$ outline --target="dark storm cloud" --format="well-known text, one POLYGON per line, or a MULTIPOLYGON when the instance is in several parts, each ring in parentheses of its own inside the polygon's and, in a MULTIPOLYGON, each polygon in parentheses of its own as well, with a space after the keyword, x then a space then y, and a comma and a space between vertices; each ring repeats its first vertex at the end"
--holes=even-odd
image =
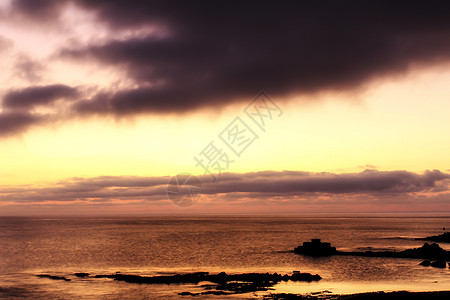
MULTIPOLYGON (((63 116, 58 115, 58 109, 54 113, 39 114, 32 111, 36 107, 42 107, 51 108, 55 102, 59 100, 72 101, 77 100, 81 93, 75 88, 60 84, 41 86, 32 86, 21 89, 8 91, 3 97, 2 102, 3 112, 0 113, 0 137, 3 137, 21 133, 35 125, 47 123, 61 119, 63 116)), ((29 71, 27 76, 32 76, 33 72, 29 71)))
MULTIPOLYGON (((398 201, 403 202, 403 197, 421 192, 448 193, 450 175, 436 170, 420 174, 404 171, 392 171, 386 172, 371 170, 367 170, 359 173, 338 174, 328 173, 315 173, 288 171, 279 172, 269 171, 239 174, 235 173, 223 173, 217 182, 212 182, 210 176, 200 176, 202 184, 202 193, 207 197, 220 196, 227 200, 238 200, 242 198, 256 198, 264 201, 268 198, 274 198, 270 201, 280 202, 304 196, 309 198, 330 195, 351 197, 361 195, 380 199, 377 201, 398 201)), ((58 182, 57 186, 45 188, 9 188, 5 187, 0 190, 0 197, 3 201, 24 202, 66 201, 87 201, 100 200, 104 201, 121 200, 138 200, 167 201, 167 187, 170 177, 132 177, 108 176, 92 178, 75 178, 65 181, 58 182)))
POLYGON ((31 126, 39 123, 44 120, 41 116, 35 115, 29 113, 23 112, 4 112, 0 114, 0 137, 16 134, 24 131, 31 126))
POLYGON ((150 25, 158 26, 168 33, 164 36, 150 35, 146 37, 113 40, 102 44, 94 44, 78 49, 67 48, 60 54, 78 60, 90 58, 107 65, 113 65, 123 68, 136 83, 137 88, 108 93, 76 105, 75 109, 80 112, 131 114, 139 112, 155 112, 186 111, 204 107, 220 107, 234 101, 251 99, 260 89, 266 89, 273 97, 335 89, 353 89, 377 77, 405 73, 412 64, 432 64, 450 58, 450 17, 450 1, 292 1, 288 2, 262 1, 191 2, 179 1, 140 1, 131 3, 127 1, 75 1, 85 9, 96 11, 98 18, 115 30, 150 25))
MULTIPOLYGON (((124 72, 131 87, 118 89, 114 87, 98 89, 99 92, 75 100, 71 108, 75 115, 106 114, 120 116, 141 113, 171 113, 186 112, 207 107, 219 108, 236 101, 250 101, 262 88, 279 101, 291 95, 312 93, 327 90, 353 90, 378 77, 405 74, 411 66, 433 64, 450 59, 450 1, 292 1, 176 1, 46 0, 31 1, 18 0, 13 2, 12 16, 17 15, 23 20, 31 20, 38 23, 63 22, 62 14, 69 4, 93 13, 101 23, 110 29, 109 38, 102 41, 91 40, 83 46, 75 47, 71 44, 56 50, 60 57, 74 60, 77 64, 90 63, 116 67, 124 72), (120 34, 128 30, 139 30, 143 28, 157 28, 146 35, 120 34)), ((6 99, 6 105, 18 107, 29 100, 15 101, 6 99)), ((28 103, 49 104, 55 98, 49 98, 32 100, 28 103)), ((32 79, 36 72, 23 75, 32 79)))
POLYGON ((11 91, 6 94, 3 98, 3 107, 7 109, 12 109, 27 110, 35 106, 42 105, 48 105, 59 99, 73 99, 79 95, 76 89, 65 85, 57 84, 56 85, 40 86, 33 86, 18 90, 11 91))

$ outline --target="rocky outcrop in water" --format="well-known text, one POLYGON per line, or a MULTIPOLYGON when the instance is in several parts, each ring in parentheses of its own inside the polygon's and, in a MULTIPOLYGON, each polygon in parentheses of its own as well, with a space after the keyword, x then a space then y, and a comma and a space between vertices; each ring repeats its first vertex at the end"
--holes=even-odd
POLYGON ((295 253, 311 256, 322 256, 339 255, 373 257, 381 257, 404 258, 412 258, 432 260, 437 260, 450 261, 450 252, 443 249, 436 243, 431 244, 425 243, 421 248, 415 248, 397 252, 395 251, 375 251, 353 252, 336 251, 335 247, 331 247, 330 243, 321 243, 320 240, 314 240, 311 242, 307 242, 292 251, 295 253))
POLYGON ((440 260, 438 261, 432 262, 431 265, 432 267, 441 268, 446 268, 446 264, 447 265, 445 261, 440 260))
POLYGON ((79 272, 81 273, 76 273, 72 274, 75 275, 77 277, 82 278, 89 277, 90 274, 89 273, 85 273, 79 272))
MULTIPOLYGON (((355 294, 344 295, 328 294, 321 294, 317 295, 307 294, 308 295, 282 293, 265 295, 261 298, 264 300, 292 300, 296 299, 309 300, 322 300, 326 299, 343 300, 431 300, 429 299, 438 300, 445 300, 450 299, 450 291, 422 292, 414 292, 400 291, 388 292, 380 291, 378 292, 374 292, 355 294)), ((261 299, 259 298, 253 298, 256 299, 261 299)))
POLYGON ((71 281, 71 279, 61 276, 58 276, 46 274, 40 274, 35 276, 37 276, 37 277, 53 279, 54 280, 58 280, 71 281))
MULTIPOLYGON (((430 266, 438 268, 446 268, 446 262, 442 260, 434 261, 436 262, 431 262, 428 260, 424 260, 418 265, 426 266, 426 267, 430 266)), ((450 266, 450 263, 449 264, 450 266)))
POLYGON ((418 265, 427 266, 431 266, 431 262, 429 260, 425 260, 423 261, 418 265))
MULTIPOLYGON (((290 275, 286 274, 282 275, 277 273, 256 273, 228 274, 224 272, 216 274, 210 274, 207 272, 201 272, 160 276, 145 276, 121 274, 120 272, 113 274, 98 275, 90 276, 89 273, 74 273, 73 275, 80 278, 89 277, 90 279, 101 278, 108 278, 129 283, 146 284, 183 284, 187 283, 194 284, 198 284, 201 282, 209 282, 213 284, 200 285, 207 291, 197 293, 187 292, 180 293, 180 295, 216 295, 239 294, 250 292, 265 291, 276 284, 282 281, 302 281, 309 282, 322 280, 319 275, 313 275, 309 273, 302 273, 299 271, 295 271, 290 275)), ((37 277, 46 277, 52 279, 60 279, 68 281, 71 280, 64 277, 42 274, 37 277)))
POLYGON ((398 253, 398 257, 411 258, 419 258, 437 260, 450 260, 450 252, 443 249, 437 244, 435 243, 431 244, 425 243, 422 247, 418 248, 410 249, 405 250, 398 253))
POLYGON ((119 273, 107 275, 96 275, 92 278, 110 278, 119 281, 123 281, 131 283, 162 284, 183 283, 198 283, 202 281, 207 281, 217 283, 224 283, 232 281, 251 282, 257 283, 258 282, 276 282, 292 280, 293 281, 317 281, 322 278, 318 275, 313 275, 309 273, 294 273, 291 275, 283 275, 275 273, 272 274, 268 273, 256 273, 228 274, 224 272, 216 274, 210 274, 207 272, 198 272, 194 273, 159 276, 150 276, 128 275, 119 273))
POLYGON ((450 232, 446 232, 440 235, 431 236, 423 238, 419 238, 415 240, 426 240, 430 241, 439 242, 450 243, 450 232))
POLYGON ((302 246, 299 246, 294 249, 294 253, 302 254, 310 256, 330 256, 336 254, 337 252, 335 247, 331 247, 331 243, 322 242, 318 239, 312 239, 311 242, 304 242, 302 246))

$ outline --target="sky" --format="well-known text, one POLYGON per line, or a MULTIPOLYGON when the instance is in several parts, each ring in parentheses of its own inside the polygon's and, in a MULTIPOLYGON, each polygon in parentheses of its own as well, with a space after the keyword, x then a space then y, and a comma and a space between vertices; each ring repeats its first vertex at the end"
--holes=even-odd
POLYGON ((450 212, 450 84, 450 4, 446 1, 264 1, 170 1, 0 0, 0 195, 0 215, 127 214, 310 213, 450 212))

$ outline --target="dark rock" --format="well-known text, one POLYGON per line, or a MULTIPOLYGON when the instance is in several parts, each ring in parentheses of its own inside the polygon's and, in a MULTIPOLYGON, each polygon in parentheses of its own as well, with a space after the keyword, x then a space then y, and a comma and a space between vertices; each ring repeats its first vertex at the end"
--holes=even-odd
POLYGON ((430 266, 431 264, 432 263, 428 260, 425 260, 421 262, 420 265, 425 266, 430 266))
POLYGON ((179 294, 181 295, 218 295, 237 294, 260 291, 265 291, 276 284, 282 281, 305 281, 309 282, 322 280, 320 276, 307 273, 296 272, 291 275, 286 274, 284 275, 276 273, 254 273, 232 274, 227 274, 223 272, 216 274, 210 274, 206 272, 196 272, 198 273, 181 274, 177 274, 169 276, 144 276, 120 274, 98 275, 93 276, 92 278, 110 278, 119 281, 124 281, 129 283, 150 284, 173 284, 192 283, 197 284, 204 281, 213 283, 215 284, 202 285, 207 291, 199 293, 195 293, 185 292, 179 294))
POLYGON ((180 295, 184 296, 189 295, 193 295, 191 296, 196 295, 190 292, 182 292, 177 295, 180 295))
POLYGON ((339 295, 324 293, 317 295, 314 293, 310 293, 306 295, 296 294, 279 293, 266 295, 263 296, 262 299, 267 300, 296 300, 300 299, 304 300, 321 299, 328 299, 351 300, 430 300, 428 299, 437 300, 446 300, 450 299, 450 291, 432 292, 412 292, 402 291, 386 292, 380 291, 382 292, 374 292, 355 294, 339 295))
POLYGON ((446 268, 446 264, 447 265, 445 261, 440 260, 438 261, 432 262, 431 265, 432 267, 441 268, 446 268))
POLYGON ((47 278, 55 280, 59 280, 70 281, 72 280, 62 276, 57 276, 46 274, 40 274, 35 276, 42 278, 47 278))
MULTIPOLYGON (((450 252, 443 249, 436 243, 431 244, 425 243, 422 247, 418 248, 409 249, 402 251, 397 252, 395 251, 377 251, 353 252, 333 251, 335 255, 351 256, 374 257, 381 257, 404 258, 426 259, 429 260, 442 260, 446 261, 450 260, 450 252)), ((309 251, 304 251, 301 245, 294 250, 293 252, 308 255, 319 256, 316 254, 309 254, 309 251)))
POLYGON ((83 273, 79 272, 81 273, 74 273, 75 276, 78 277, 82 278, 87 277, 91 274, 87 273, 83 273))
POLYGON ((401 299, 408 300, 430 300, 428 299, 437 300, 445 300, 450 299, 450 292, 446 291, 440 292, 418 292, 398 291, 393 292, 375 292, 341 296, 339 299, 344 300, 389 300, 397 300, 401 299))
POLYGON ((294 252, 300 254, 311 256, 318 256, 316 257, 325 256, 330 256, 336 254, 337 252, 335 247, 331 247, 331 243, 325 243, 320 241, 320 239, 312 239, 311 242, 304 242, 302 246, 299 246, 294 249, 294 252))
POLYGON ((450 252, 443 249, 437 244, 435 243, 431 244, 425 243, 421 248, 409 249, 400 252, 400 257, 411 258, 418 258, 438 260, 447 260, 447 258, 450 258, 450 252))
POLYGON ((437 242, 441 242, 450 243, 450 232, 446 232, 440 235, 431 236, 423 238, 416 239, 419 240, 427 240, 437 242))

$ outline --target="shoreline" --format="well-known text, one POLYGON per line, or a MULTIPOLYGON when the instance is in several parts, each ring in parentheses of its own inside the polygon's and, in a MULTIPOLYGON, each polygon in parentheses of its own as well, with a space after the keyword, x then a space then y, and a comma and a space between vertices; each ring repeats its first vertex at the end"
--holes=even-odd
POLYGON ((343 295, 341 294, 322 293, 304 294, 276 293, 262 296, 263 297, 251 298, 248 299, 277 300, 304 299, 309 299, 313 300, 317 299, 342 300, 362 300, 366 299, 371 300, 381 300, 385 299, 390 300, 394 300, 398 299, 402 300, 406 299, 417 300, 424 300, 435 299, 439 300, 450 299, 450 290, 440 291, 412 292, 402 290, 400 291, 385 292, 383 291, 362 293, 348 294, 343 295))

